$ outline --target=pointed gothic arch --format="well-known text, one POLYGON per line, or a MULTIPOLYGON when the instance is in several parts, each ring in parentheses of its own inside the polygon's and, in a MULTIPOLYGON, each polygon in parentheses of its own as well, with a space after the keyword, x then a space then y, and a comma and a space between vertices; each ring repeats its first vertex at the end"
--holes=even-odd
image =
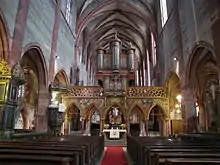
POLYGON ((48 95, 47 84, 47 72, 45 59, 40 47, 37 45, 26 46, 27 49, 24 52, 21 58, 20 63, 20 64, 24 71, 26 82, 22 89, 24 98, 20 110, 23 117, 23 129, 27 129, 46 130, 47 128, 47 123, 44 119, 45 122, 40 122, 38 121, 42 121, 42 117, 46 115, 49 99, 45 99, 45 95, 48 95), (36 116, 35 114, 41 114, 36 116), (41 103, 44 102, 44 104, 41 103))
POLYGON ((86 111, 84 112, 86 112, 85 116, 85 120, 86 120, 90 119, 92 115, 93 115, 95 111, 98 111, 100 115, 101 118, 100 110, 99 112, 99 110, 95 104, 91 104, 87 109, 86 107, 86 111))
POLYGON ((80 111, 81 115, 82 113, 82 111, 77 104, 73 103, 72 103, 68 105, 66 109, 66 115, 74 113, 74 109, 71 108, 74 108, 80 111))
POLYGON ((124 107, 117 103, 114 103, 112 104, 107 107, 102 115, 103 118, 105 118, 107 114, 111 109, 113 107, 119 107, 119 108, 125 118, 126 116, 125 115, 126 113, 124 112, 126 112, 124 107))
POLYGON ((60 69, 55 75, 54 77, 54 81, 53 82, 56 87, 57 84, 62 86, 65 87, 69 86, 69 80, 67 75, 64 69, 60 69))
POLYGON ((128 116, 127 117, 129 118, 133 110, 134 111, 138 111, 139 114, 141 118, 141 120, 144 120, 146 117, 144 110, 137 104, 135 105, 131 108, 130 108, 128 112, 128 116))
POLYGON ((186 82, 189 86, 190 88, 195 90, 195 95, 196 103, 194 104, 198 104, 199 110, 198 114, 199 120, 199 125, 201 130, 205 131, 210 130, 213 124, 219 126, 220 124, 216 118, 216 116, 220 113, 220 109, 217 105, 217 103, 219 99, 218 91, 220 71, 217 61, 216 56, 211 45, 205 42, 199 42, 194 48, 191 55, 190 55, 187 66, 186 78, 186 82))

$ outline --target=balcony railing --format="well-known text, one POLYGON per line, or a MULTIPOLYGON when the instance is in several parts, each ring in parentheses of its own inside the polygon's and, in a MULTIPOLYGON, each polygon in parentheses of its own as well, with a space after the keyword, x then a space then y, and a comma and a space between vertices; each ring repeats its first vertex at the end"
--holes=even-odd
POLYGON ((72 87, 68 87, 70 88, 70 92, 67 94, 63 96, 65 97, 81 98, 99 98, 103 97, 103 88, 98 86, 70 86, 72 87))
POLYGON ((167 96, 167 91, 166 87, 127 87, 126 92, 127 97, 130 98, 166 98, 167 96))
MULTIPOLYGON (((128 98, 166 98, 167 96, 167 91, 166 87, 127 87, 125 92, 125 96, 128 98)), ((79 98, 103 98, 104 96, 104 90, 102 87, 96 86, 71 86, 70 88, 69 86, 70 92, 65 95, 64 96, 64 97, 79 98)))

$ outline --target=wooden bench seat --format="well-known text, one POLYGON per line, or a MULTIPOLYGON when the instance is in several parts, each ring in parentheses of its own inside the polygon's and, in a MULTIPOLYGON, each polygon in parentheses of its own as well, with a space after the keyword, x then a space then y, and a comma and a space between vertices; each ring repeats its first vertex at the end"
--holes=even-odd
POLYGON ((159 164, 154 164, 157 165, 219 165, 220 163, 220 159, 206 158, 195 158, 197 159, 193 158, 169 158, 163 159, 163 158, 159 160, 159 164))
POLYGON ((70 145, 54 144, 53 145, 51 144, 37 145, 37 143, 14 143, 12 144, 0 144, 0 149, 4 149, 6 148, 11 150, 18 149, 30 149, 41 151, 39 150, 56 151, 61 151, 59 152, 67 151, 71 151, 75 153, 77 161, 78 159, 79 161, 79 163, 83 165, 85 164, 89 164, 90 162, 89 158, 86 152, 85 151, 85 146, 74 146, 70 145))
POLYGON ((41 156, 35 155, 29 155, 13 154, 9 154, 11 155, 3 154, 5 155, 0 154, 0 165, 76 165, 73 163, 73 159, 69 157, 50 156, 46 156, 42 155, 41 156))
POLYGON ((190 160, 195 162, 192 165, 196 164, 200 165, 207 164, 207 161, 202 162, 202 161, 198 162, 197 159, 202 160, 199 158, 205 158, 211 160, 216 160, 212 162, 217 164, 219 163, 220 155, 220 147, 219 143, 209 141, 205 143, 201 143, 200 141, 186 141, 188 140, 180 141, 175 139, 165 138, 166 137, 158 138, 154 138, 142 137, 136 138, 128 136, 127 142, 128 146, 128 151, 132 159, 139 165, 162 165, 162 164, 166 165, 167 163, 172 164, 178 165, 181 164, 186 165, 190 165, 192 164, 190 163, 184 162, 184 160, 190 160), (180 160, 177 162, 171 161, 175 159, 176 159, 180 160))
POLYGON ((0 149, 0 155, 15 155, 13 154, 22 155, 26 155, 31 156, 29 155, 37 156, 35 155, 42 156, 52 156, 65 157, 63 158, 68 157, 72 159, 73 164, 82 164, 79 161, 79 153, 77 152, 68 151, 64 151, 56 150, 58 151, 52 150, 44 150, 28 149, 0 149))
POLYGON ((0 163, 8 160, 11 164, 8 165, 17 165, 16 162, 23 165, 29 164, 33 164, 31 159, 36 160, 40 157, 43 157, 37 161, 33 162, 37 165, 63 164, 74 165, 93 165, 98 156, 103 152, 104 148, 104 137, 83 137, 65 136, 62 137, 48 137, 35 140, 24 141, 19 139, 20 140, 9 141, 11 140, 0 141, 0 157, 0 163), (5 155, 7 159, 2 159, 5 155), (30 157, 30 159, 25 159, 26 157, 30 157), (43 158, 45 158, 45 162, 44 163, 43 158), (54 157, 54 162, 52 161, 54 157), (18 160, 18 156, 20 159, 18 160))

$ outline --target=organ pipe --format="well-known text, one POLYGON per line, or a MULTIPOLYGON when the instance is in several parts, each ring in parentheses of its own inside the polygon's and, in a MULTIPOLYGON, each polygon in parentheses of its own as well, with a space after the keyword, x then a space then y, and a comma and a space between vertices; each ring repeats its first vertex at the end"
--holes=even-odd
POLYGON ((98 56, 98 71, 101 72, 102 72, 103 68, 103 62, 104 50, 101 48, 97 50, 98 56))
POLYGON ((118 39, 117 34, 116 32, 115 38, 112 42, 111 40, 112 59, 113 57, 113 72, 119 72, 120 66, 120 46, 121 42, 119 38, 118 39))
POLYGON ((134 54, 135 50, 132 46, 132 44, 130 41, 129 46, 127 53, 128 51, 128 66, 131 71, 135 70, 134 69, 134 54))

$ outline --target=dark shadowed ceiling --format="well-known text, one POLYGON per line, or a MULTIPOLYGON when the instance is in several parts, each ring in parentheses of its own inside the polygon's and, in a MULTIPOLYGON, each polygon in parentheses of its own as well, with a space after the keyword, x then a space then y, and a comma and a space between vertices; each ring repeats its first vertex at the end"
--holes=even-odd
POLYGON ((82 48, 82 53, 86 60, 90 59, 95 60, 96 53, 95 51, 99 46, 106 47, 108 46, 109 42, 114 36, 115 32, 117 31, 118 36, 122 41, 124 48, 131 42, 136 49, 136 53, 138 57, 144 57, 149 46, 149 35, 151 31, 155 35, 155 26, 154 4, 155 0, 75 0, 76 2, 78 16, 77 19, 76 35, 77 33, 76 44, 82 48))

